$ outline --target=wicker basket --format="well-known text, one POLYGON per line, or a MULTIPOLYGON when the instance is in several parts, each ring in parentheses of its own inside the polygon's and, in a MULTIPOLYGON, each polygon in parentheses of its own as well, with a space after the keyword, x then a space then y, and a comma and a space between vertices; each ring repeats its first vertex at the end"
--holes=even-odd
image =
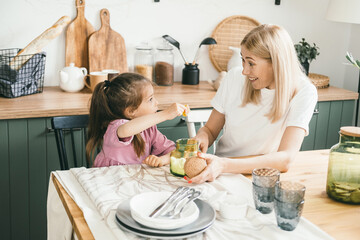
POLYGON ((239 15, 235 15, 227 18, 220 22, 212 33, 212 37, 217 41, 217 45, 209 45, 209 54, 211 61, 214 66, 219 72, 223 71, 227 71, 227 64, 233 53, 229 48, 229 46, 240 47, 240 43, 247 33, 260 24, 258 21, 249 17, 239 15))
POLYGON ((325 88, 329 87, 329 77, 324 75, 313 73, 309 73, 308 77, 310 78, 312 82, 316 87, 316 88, 320 89, 321 88, 325 88))

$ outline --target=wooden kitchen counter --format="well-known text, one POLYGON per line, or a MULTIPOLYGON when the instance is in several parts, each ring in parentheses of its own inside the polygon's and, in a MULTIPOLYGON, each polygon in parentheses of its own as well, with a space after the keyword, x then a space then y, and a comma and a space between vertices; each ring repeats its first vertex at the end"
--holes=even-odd
MULTIPOLYGON (((63 92, 59 87, 45 87, 43 93, 36 94, 15 98, 6 98, 0 97, 0 119, 10 119, 33 118, 59 116, 88 114, 89 110, 89 101, 91 97, 91 93, 87 88, 80 92, 74 93, 63 92)), ((216 92, 207 81, 201 81, 199 85, 184 85, 177 81, 173 86, 155 86, 155 96, 159 102, 159 109, 162 110, 174 102, 185 104, 189 104, 190 108, 207 108, 211 107, 210 102, 216 92)), ((329 88, 322 89, 318 89, 319 101, 353 100, 358 98, 358 93, 343 89, 330 86, 329 88)))

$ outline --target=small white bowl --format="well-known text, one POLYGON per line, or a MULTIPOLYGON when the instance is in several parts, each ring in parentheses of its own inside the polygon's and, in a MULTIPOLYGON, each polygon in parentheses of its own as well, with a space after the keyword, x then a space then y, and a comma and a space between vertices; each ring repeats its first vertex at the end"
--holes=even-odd
POLYGON ((158 217, 156 218, 148 216, 163 202, 173 193, 171 192, 146 192, 133 196, 130 201, 130 205, 131 215, 134 220, 143 225, 151 228, 167 230, 172 229, 180 228, 185 226, 193 222, 198 218, 199 214, 199 210, 197 206, 194 202, 189 203, 184 209, 181 214, 181 217, 177 219, 163 218, 158 217))
POLYGON ((247 198, 236 195, 231 195, 227 194, 225 198, 224 202, 220 203, 220 213, 223 218, 227 219, 236 220, 244 218, 246 216, 248 207, 248 203, 247 198))

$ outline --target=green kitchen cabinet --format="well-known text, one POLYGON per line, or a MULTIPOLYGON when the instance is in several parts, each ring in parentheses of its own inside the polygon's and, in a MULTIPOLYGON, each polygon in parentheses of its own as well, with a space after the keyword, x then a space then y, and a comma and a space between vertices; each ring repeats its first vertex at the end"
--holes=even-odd
POLYGON ((339 137, 338 133, 341 126, 353 126, 355 122, 354 123, 355 100, 345 100, 343 101, 330 101, 318 102, 315 108, 314 113, 310 122, 309 127, 309 135, 305 137, 301 149, 302 151, 320 149, 328 149, 335 144, 338 143, 339 137))
MULTIPOLYGON (((32 118, 30 119, 22 119, 0 120, 0 160, 1 164, 0 173, 0 187, 1 191, 0 204, 0 228, 2 235, 2 239, 20 240, 27 239, 47 239, 47 221, 46 214, 47 194, 50 172, 56 170, 60 169, 54 132, 48 130, 51 126, 50 118, 32 118)), ((76 146, 83 146, 83 137, 77 132, 74 136, 76 140, 76 146)), ((82 166, 85 166, 85 157, 78 156, 82 166)), ((70 137, 67 137, 66 145, 70 145, 70 137)), ((85 149, 80 147, 78 155, 85 155, 80 152, 85 149)))

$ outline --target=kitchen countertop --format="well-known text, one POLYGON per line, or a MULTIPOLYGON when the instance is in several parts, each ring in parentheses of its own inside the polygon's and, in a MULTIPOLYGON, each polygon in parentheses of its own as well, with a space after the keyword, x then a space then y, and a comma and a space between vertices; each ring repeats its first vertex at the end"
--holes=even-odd
MULTIPOLYGON (((36 94, 15 98, 6 98, 0 97, 0 119, 12 119, 33 118, 59 116, 88 114, 89 110, 89 101, 91 97, 91 92, 88 88, 76 93, 70 93, 62 91, 59 87, 44 87, 43 93, 36 94)), ((171 103, 176 102, 184 104, 189 104, 190 108, 194 109, 199 108, 207 108, 211 107, 210 101, 214 96, 216 92, 207 81, 201 81, 199 85, 184 85, 177 81, 173 86, 155 86, 155 96, 159 102, 159 109, 162 110, 169 106, 171 103)), ((358 98, 359 93, 331 86, 328 88, 318 89, 319 101, 354 100, 358 98)))

